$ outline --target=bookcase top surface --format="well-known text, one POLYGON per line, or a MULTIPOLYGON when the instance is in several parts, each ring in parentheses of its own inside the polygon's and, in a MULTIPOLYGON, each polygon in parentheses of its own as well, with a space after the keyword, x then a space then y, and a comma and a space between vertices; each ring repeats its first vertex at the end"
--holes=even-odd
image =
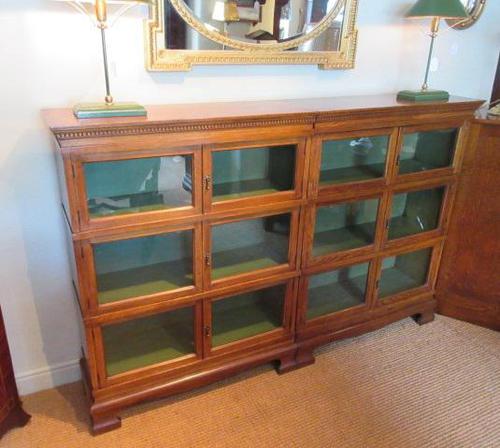
POLYGON ((72 109, 47 109, 43 111, 44 118, 50 129, 55 132, 69 130, 100 128, 109 128, 125 126, 147 126, 156 124, 191 123, 213 121, 236 121, 255 118, 276 117, 300 117, 311 122, 324 115, 332 118, 367 113, 384 113, 395 109, 407 113, 466 111, 474 112, 484 101, 460 97, 451 97, 449 101, 419 103, 403 102, 397 101, 395 94, 354 96, 323 98, 315 98, 229 102, 222 102, 158 105, 147 106, 148 117, 122 117, 91 119, 77 119, 74 115, 72 109))

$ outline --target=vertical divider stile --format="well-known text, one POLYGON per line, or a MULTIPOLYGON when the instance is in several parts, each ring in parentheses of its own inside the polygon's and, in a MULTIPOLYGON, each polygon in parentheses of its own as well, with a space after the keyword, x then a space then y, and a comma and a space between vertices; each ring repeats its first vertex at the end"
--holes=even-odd
POLYGON ((366 303, 369 309, 377 308, 378 289, 381 271, 382 261, 382 257, 376 257, 371 260, 369 270, 368 281, 366 293, 366 303))

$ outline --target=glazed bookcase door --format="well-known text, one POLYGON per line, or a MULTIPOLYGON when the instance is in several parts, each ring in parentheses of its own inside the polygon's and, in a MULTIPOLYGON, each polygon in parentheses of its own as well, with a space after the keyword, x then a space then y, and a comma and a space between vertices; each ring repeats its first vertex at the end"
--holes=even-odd
POLYGON ((222 354, 247 347, 254 347, 292 338, 295 294, 295 279, 287 282, 264 286, 215 298, 205 301, 205 332, 206 353, 214 355, 222 354))
POLYGON ((147 231, 119 233, 112 236, 96 237, 81 243, 81 251, 88 274, 88 286, 89 308, 94 311, 108 311, 147 304, 189 295, 201 290, 202 280, 201 261, 200 263, 202 241, 201 224, 195 224, 186 226, 157 228, 147 231))
POLYGON ((313 326, 330 319, 336 319, 342 316, 356 315, 367 310, 370 304, 374 284, 376 264, 368 259, 363 261, 352 264, 339 266, 325 270, 323 266, 320 271, 316 271, 304 277, 302 281, 300 296, 306 298, 302 301, 299 317, 301 327, 313 326))
POLYGON ((404 185, 394 190, 391 194, 386 223, 386 247, 403 245, 424 240, 442 235, 450 211, 455 189, 453 184, 426 184, 410 189, 404 189, 404 185))
POLYGON ((77 156, 73 160, 78 189, 80 226, 82 230, 132 224, 144 223, 161 220, 186 217, 201 213, 202 208, 201 187, 201 147, 187 147, 161 150, 144 150, 102 155, 90 152, 77 156))
POLYGON ((131 379, 137 379, 192 364, 202 359, 203 355, 203 345, 201 337, 201 331, 203 318, 201 302, 197 301, 175 306, 154 314, 136 316, 123 320, 108 322, 95 328, 94 332, 97 345, 100 349, 97 354, 99 375, 103 386, 122 382, 131 379))
POLYGON ((391 156, 396 147, 397 139, 397 128, 369 130, 362 133, 358 131, 333 134, 324 136, 315 140, 315 162, 313 166, 313 172, 316 188, 320 196, 329 194, 346 192, 354 188, 359 191, 363 191, 378 187, 382 187, 386 184, 389 173, 391 156))
POLYGON ((255 143, 223 144, 204 147, 204 211, 219 211, 242 207, 299 199, 303 196, 304 188, 304 173, 305 139, 290 139, 292 140, 264 141, 255 143))
POLYGON ((277 211, 270 214, 240 217, 205 223, 204 286, 214 288, 221 287, 238 282, 256 279, 288 272, 295 270, 298 235, 299 209, 277 211))
POLYGON ((460 162, 463 143, 461 124, 451 122, 438 125, 428 125, 404 128, 402 129, 398 154, 396 161, 395 176, 404 181, 408 181, 450 175, 458 170, 460 162))
POLYGON ((338 200, 334 202, 330 201, 319 201, 316 206, 310 207, 307 227, 312 230, 307 234, 306 251, 306 266, 321 264, 372 253, 375 249, 383 234, 385 196, 381 194, 376 196, 358 197, 354 199, 338 200))
POLYGON ((380 258, 379 262, 376 295, 378 304, 382 304, 396 300, 405 299, 421 292, 423 293, 432 291, 434 287, 440 257, 442 249, 442 244, 421 247, 408 250, 388 254, 380 258))

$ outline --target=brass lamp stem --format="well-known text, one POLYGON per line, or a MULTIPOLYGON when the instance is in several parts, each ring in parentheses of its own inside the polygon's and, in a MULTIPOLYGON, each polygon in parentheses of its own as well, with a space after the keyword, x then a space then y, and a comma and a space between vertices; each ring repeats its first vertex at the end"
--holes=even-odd
POLYGON ((105 0, 96 0, 95 6, 95 10, 96 16, 98 23, 98 27, 101 32, 101 36, 103 56, 104 70, 106 89, 105 103, 108 105, 112 105, 114 102, 113 98, 111 94, 109 72, 107 52, 106 36, 107 20, 107 6, 105 0))
POLYGON ((430 33, 431 40, 428 57, 425 75, 424 82, 422 86, 422 91, 428 91, 428 81, 433 52, 434 48, 435 40, 438 34, 440 20, 439 16, 432 19, 431 28, 431 35, 430 33))

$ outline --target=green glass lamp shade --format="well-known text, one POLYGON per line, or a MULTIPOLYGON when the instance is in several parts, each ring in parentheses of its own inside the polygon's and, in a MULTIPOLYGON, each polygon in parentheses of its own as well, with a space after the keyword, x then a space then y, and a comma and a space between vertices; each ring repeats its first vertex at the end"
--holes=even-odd
POLYGON ((417 2, 406 15, 406 17, 428 17, 451 18, 467 18, 468 14, 460 0, 418 0, 417 2))

